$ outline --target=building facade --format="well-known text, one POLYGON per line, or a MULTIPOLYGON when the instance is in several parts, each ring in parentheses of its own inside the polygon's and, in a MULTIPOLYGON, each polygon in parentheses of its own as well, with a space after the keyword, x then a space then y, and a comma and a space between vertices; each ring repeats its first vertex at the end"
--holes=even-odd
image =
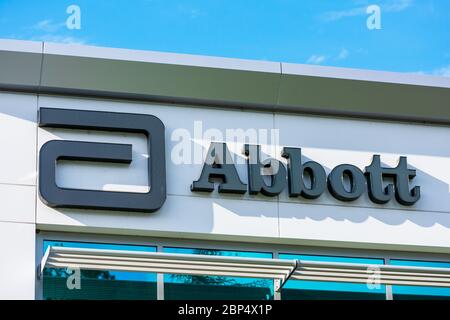
POLYGON ((450 79, 437 77, 278 63, 10 40, 0 40, 0 145, 3 151, 0 160, 0 229, 2 260, 0 267, 0 298, 5 299, 215 299, 370 299, 445 298, 450 296, 450 79))

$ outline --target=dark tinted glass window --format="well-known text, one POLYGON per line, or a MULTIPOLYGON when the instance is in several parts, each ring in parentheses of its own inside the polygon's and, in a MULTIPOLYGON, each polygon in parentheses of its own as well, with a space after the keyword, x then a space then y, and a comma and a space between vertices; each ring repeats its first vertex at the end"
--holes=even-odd
MULTIPOLYGON (((370 281, 366 284, 357 283, 332 282, 318 281, 289 280, 282 289, 280 297, 284 300, 348 300, 384 300, 386 296, 385 291, 385 286, 370 281)), ((279 254, 280 259, 295 259, 313 261, 334 262, 372 264, 383 264, 383 259, 377 259, 341 257, 325 256, 304 255, 286 254, 279 254)))
MULTIPOLYGON (((164 276, 164 295, 166 300, 177 300, 181 299, 196 300, 238 299, 259 300, 266 300, 273 299, 273 280, 269 279, 245 278, 217 276, 187 275, 168 274, 164 276)), ((272 258, 272 254, 268 253, 233 251, 224 250, 204 249, 172 248, 165 248, 163 252, 189 254, 201 254, 223 256, 230 256, 254 258, 272 258)))
MULTIPOLYGON (((68 300, 72 299, 95 300, 126 300, 130 299, 147 300, 156 300, 156 274, 137 272, 123 272, 107 270, 79 270, 79 275, 75 269, 57 268, 45 268, 43 274, 43 298, 47 300, 68 300)), ((88 248, 114 250, 125 250, 136 251, 155 252, 157 248, 149 246, 120 245, 110 244, 88 243, 74 242, 44 241, 44 251, 49 246, 57 246, 79 248, 88 248)))

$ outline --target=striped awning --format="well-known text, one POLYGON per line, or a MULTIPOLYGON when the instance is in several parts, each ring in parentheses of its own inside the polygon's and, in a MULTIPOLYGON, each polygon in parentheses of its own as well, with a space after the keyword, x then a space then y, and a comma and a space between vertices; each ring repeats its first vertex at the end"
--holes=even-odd
POLYGON ((103 270, 192 275, 223 276, 272 279, 281 281, 278 290, 290 279, 318 281, 355 283, 375 283, 387 285, 404 285, 442 287, 450 287, 450 268, 418 267, 367 264, 323 262, 298 260, 247 258, 243 257, 168 253, 154 252, 141 252, 121 250, 109 250, 59 247, 49 246, 38 269, 38 278, 42 275, 44 268, 75 268, 91 270, 103 270))

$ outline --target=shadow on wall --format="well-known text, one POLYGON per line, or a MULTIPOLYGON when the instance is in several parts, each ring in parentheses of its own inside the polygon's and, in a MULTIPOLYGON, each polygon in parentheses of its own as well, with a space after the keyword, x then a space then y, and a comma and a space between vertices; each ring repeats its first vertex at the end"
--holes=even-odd
MULTIPOLYGON (((299 220, 308 219, 319 221, 327 219, 332 219, 338 221, 349 221, 353 223, 362 223, 371 218, 376 219, 387 225, 400 225, 408 221, 425 228, 440 225, 446 228, 450 228, 450 210, 437 210, 440 208, 450 208, 449 184, 409 164, 410 168, 416 169, 417 175, 413 182, 421 186, 421 200, 416 205, 407 208, 396 204, 394 199, 387 205, 378 205, 368 201, 367 193, 360 199, 352 203, 343 203, 331 197, 327 191, 319 199, 313 200, 287 198, 287 190, 281 195, 275 198, 275 202, 285 202, 294 204, 309 204, 315 207, 320 207, 320 210, 294 210, 291 218, 299 220), (422 202, 427 203, 433 209, 429 212, 420 206, 422 202), (333 210, 336 206, 348 208, 348 210, 338 212, 333 210)), ((408 135, 417 127, 421 134, 428 135, 419 142, 410 137, 398 137, 393 150, 393 144, 386 142, 386 148, 381 147, 374 150, 365 139, 359 139, 351 146, 357 149, 378 153, 395 153, 399 155, 420 154, 446 158, 450 157, 450 148, 443 148, 441 141, 432 141, 437 133, 428 133, 428 131, 444 130, 444 128, 427 126, 400 124, 406 127, 408 135)), ((198 215, 189 208, 185 208, 188 213, 182 211, 175 213, 181 215, 192 215, 189 219, 201 218, 206 229, 212 230, 215 224, 214 217, 215 204, 227 210, 229 214, 245 217, 277 217, 279 212, 272 212, 272 206, 270 201, 251 201, 253 210, 243 210, 236 202, 227 204, 228 200, 241 200, 245 196, 223 195, 196 194, 192 196, 182 196, 186 198, 201 198, 209 201, 209 213, 198 215)), ((125 216, 130 225, 125 227, 131 227, 133 219, 139 221, 143 218, 152 220, 159 213, 145 214, 139 213, 86 210, 58 209, 57 211, 65 215, 79 225, 88 225, 92 221, 113 216, 125 216)), ((30 117, 29 112, 22 112, 12 105, 0 105, 0 113, 25 120, 35 122, 35 117, 30 117)), ((342 148, 347 144, 339 139, 349 139, 344 136, 336 135, 329 140, 325 139, 313 148, 342 148)), ((389 131, 394 124, 382 123, 376 123, 383 125, 383 128, 389 131)), ((192 182, 200 176, 200 171, 196 172, 191 171, 193 175, 192 182)), ((238 172, 246 172, 245 165, 240 165, 238 172)), ((257 195, 258 200, 271 200, 265 196, 257 195)), ((297 147, 309 147, 300 141, 297 147)), ((314 160, 303 156, 303 161, 314 160)), ((246 183, 246 176, 241 176, 241 180, 246 183)), ((357 133, 366 136, 365 131, 357 133)), ((325 168, 328 174, 331 168, 325 168)), ((247 198, 241 201, 248 201, 252 198, 247 198)), ((170 161, 170 157, 166 157, 166 161, 170 161)), ((359 121, 357 120, 344 120, 348 121, 359 121)))
MULTIPOLYGON (((0 114, 12 117, 34 123, 36 123, 37 119, 37 113, 33 114, 30 113, 30 110, 23 109, 18 107, 13 103, 6 104, 2 103, 0 106, 0 114)), ((35 95, 29 94, 29 96, 33 96, 35 95)), ((0 94, 5 94, 3 93, 0 92, 0 94)), ((10 99, 13 100, 13 98, 10 99)))
MULTIPOLYGON (((155 213, 149 215, 136 213, 61 209, 57 210, 82 224, 88 224, 96 220, 107 219, 112 216, 126 216, 127 225, 123 225, 124 228, 136 228, 136 222, 146 219, 150 222, 144 224, 152 229, 151 218, 159 219, 170 212, 170 217, 166 220, 169 228, 170 219, 186 220, 186 228, 193 221, 202 225, 202 232, 217 232, 216 226, 231 221, 239 223, 239 216, 245 219, 252 218, 261 218, 274 219, 273 224, 278 219, 277 202, 255 201, 244 199, 238 195, 200 196, 174 196, 168 200, 159 214, 155 213), (184 205, 174 207, 168 202, 175 201, 174 197, 179 201, 186 201, 184 205), (204 202, 208 204, 197 207, 196 202, 204 202)), ((298 210, 289 210, 289 214, 283 213, 283 218, 298 220, 310 220, 319 221, 330 219, 337 221, 348 221, 356 224, 365 222, 370 219, 375 219, 386 225, 395 226, 410 222, 424 228, 440 225, 448 229, 450 228, 450 212, 428 211, 418 208, 419 204, 409 207, 400 206, 393 198, 388 204, 382 205, 371 203, 366 192, 355 202, 346 203, 333 199, 327 190, 319 199, 313 200, 288 198, 286 189, 283 195, 274 198, 285 203, 289 203, 293 206, 298 205, 298 210), (310 206, 307 211, 304 205, 310 206)), ((410 169, 416 169, 417 174, 415 184, 422 186, 421 191, 421 201, 432 203, 434 198, 441 202, 441 206, 450 206, 449 185, 417 168, 409 165, 410 169)), ((251 219, 254 223, 258 224, 259 219, 251 219)), ((325 168, 328 174, 331 168, 325 168)), ((305 161, 311 160, 305 157, 305 161)), ((261 194, 259 198, 265 198, 261 194)))
MULTIPOLYGON (((398 203, 395 198, 385 204, 376 204, 369 199, 367 189, 359 199, 351 202, 344 202, 333 198, 327 190, 317 199, 311 200, 300 197, 294 198, 289 198, 286 190, 280 197, 280 202, 286 203, 311 205, 311 210, 304 210, 304 207, 288 216, 298 220, 309 219, 316 221, 321 221, 327 219, 332 219, 336 221, 349 221, 353 223, 362 223, 371 218, 376 219, 385 224, 390 225, 400 225, 408 221, 413 223, 422 227, 431 227, 438 224, 450 229, 450 201, 449 184, 446 183, 409 164, 408 167, 416 170, 416 176, 411 183, 411 187, 417 185, 421 187, 421 198, 417 203, 411 206, 404 206, 398 203), (335 210, 335 207, 346 208, 349 210, 335 210)), ((385 184, 389 183, 393 183, 392 179, 385 179, 385 184)), ((325 171, 329 174, 330 168, 324 167, 325 171)), ((304 161, 310 161, 311 159, 304 157, 304 161)), ((386 163, 381 163, 382 166, 389 167, 386 163)))

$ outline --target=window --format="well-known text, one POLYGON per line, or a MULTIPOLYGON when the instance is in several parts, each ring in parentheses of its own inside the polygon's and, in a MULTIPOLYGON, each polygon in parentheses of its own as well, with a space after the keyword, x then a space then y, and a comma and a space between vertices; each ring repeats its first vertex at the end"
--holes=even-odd
MULTIPOLYGON (((446 299, 444 300, 450 299, 450 288, 438 287, 410 286, 392 286, 393 298, 395 300, 405 300, 446 299)), ((390 260, 390 265, 406 266, 427 267, 446 268, 450 268, 450 263, 442 262, 419 261, 409 260, 390 260)))
MULTIPOLYGON (((79 270, 79 279, 76 279, 77 275, 75 270, 51 268, 45 268, 43 274, 43 299, 48 300, 89 299, 90 300, 126 300, 130 299, 143 300, 154 300, 157 298, 156 281, 156 274, 137 272, 125 272, 105 270, 79 270)), ((120 245, 110 244, 72 242, 44 241, 44 253, 48 246, 59 246, 77 248, 86 248, 116 250, 143 251, 155 252, 157 248, 149 246, 120 245)))
MULTIPOLYGON (((164 295, 166 300, 181 300, 185 299, 192 300, 242 299, 255 300, 266 300, 273 299, 274 292, 273 285, 273 280, 267 279, 242 278, 218 276, 186 275, 168 274, 164 276, 164 295)), ((164 252, 170 253, 189 254, 196 254, 230 256, 254 258, 272 258, 272 253, 266 253, 251 252, 205 249, 170 248, 164 248, 164 252)))
POLYGON ((391 285, 393 299, 450 299, 449 278, 450 262, 439 262, 390 259, 391 267, 384 265, 384 259, 353 257, 296 254, 283 253, 278 255, 278 259, 273 260, 272 252, 261 252, 198 248, 166 247, 162 244, 158 253, 155 246, 43 240, 43 248, 45 252, 51 245, 52 249, 42 257, 40 272, 44 299, 51 300, 82 299, 126 299, 154 300, 158 298, 170 300, 270 300, 275 298, 274 283, 288 274, 292 277, 284 283, 277 297, 285 300, 386 300, 386 285, 382 284, 387 278, 401 285, 391 285), (441 287, 431 285, 438 280, 441 287), (164 274, 158 278, 156 273, 164 274), (81 270, 75 267, 81 265, 81 270))
MULTIPOLYGON (((368 284, 318 281, 288 280, 281 291, 281 299, 284 300, 369 300, 384 300, 386 297, 384 285, 374 283, 368 284)), ((327 256, 301 255, 291 254, 280 254, 279 259, 295 259, 311 261, 336 262, 348 263, 371 264, 383 264, 383 259, 339 257, 327 256)))

